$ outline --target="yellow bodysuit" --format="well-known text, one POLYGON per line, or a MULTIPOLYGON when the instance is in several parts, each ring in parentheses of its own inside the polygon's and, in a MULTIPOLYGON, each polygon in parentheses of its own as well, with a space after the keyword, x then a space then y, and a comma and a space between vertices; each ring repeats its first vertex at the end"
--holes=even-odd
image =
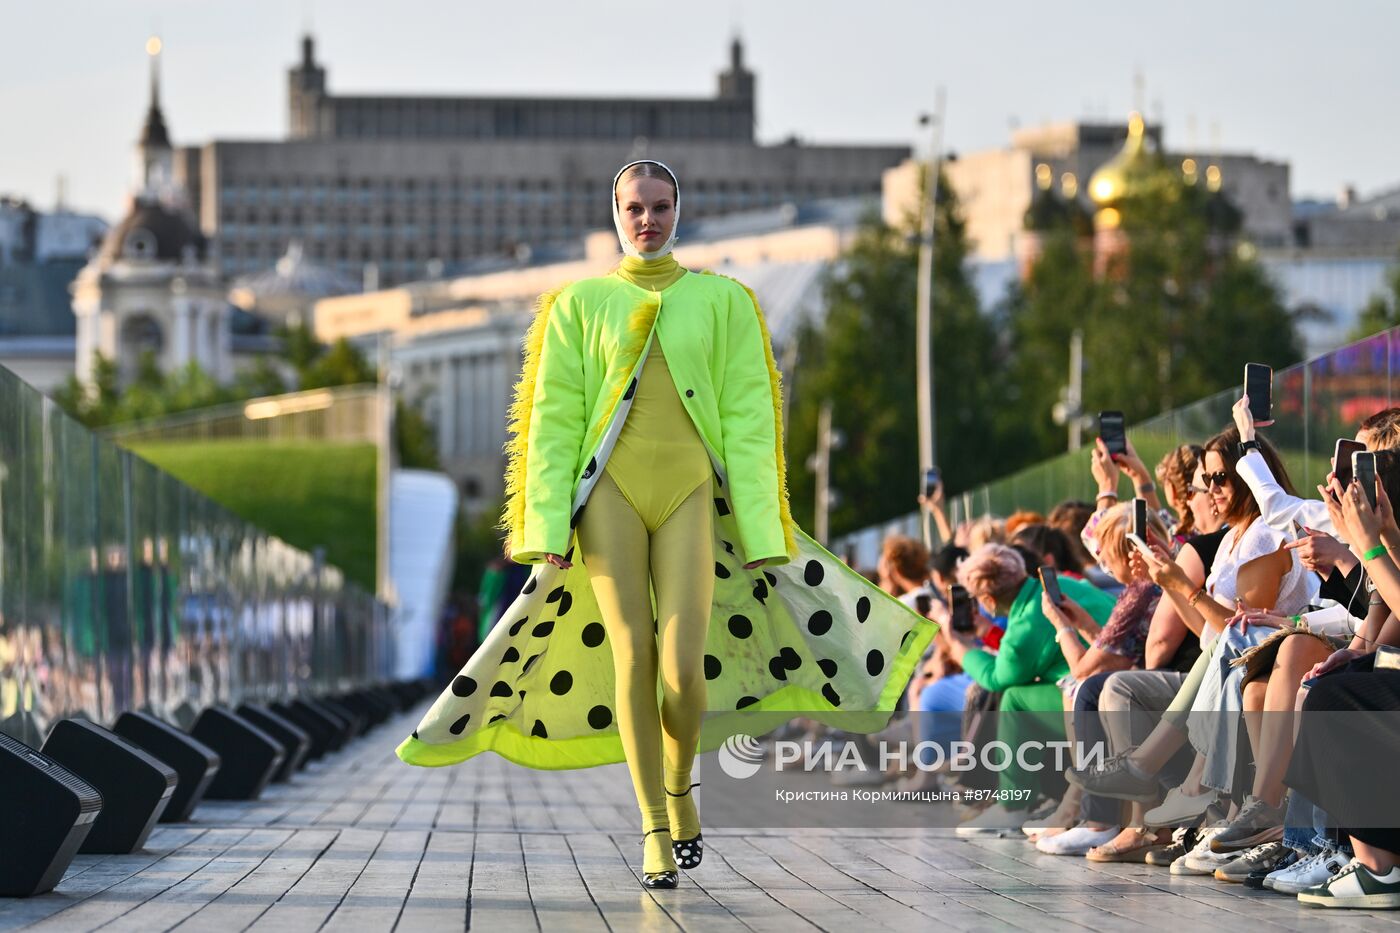
MULTIPOLYGON (((616 443, 578 524, 578 543, 603 618, 614 659, 618 727, 642 815, 644 832, 669 827, 672 839, 680 844, 699 836, 699 821, 688 788, 705 705, 704 652, 714 585, 712 530, 711 463, 706 449, 679 395, 658 338, 654 334, 632 402, 616 443), (655 589, 655 618, 652 611, 651 589, 655 589)), ((627 257, 616 273, 632 286, 660 293, 663 313, 685 313, 682 305, 667 309, 665 289, 688 273, 671 258, 649 262, 627 257)), ((648 834, 644 871, 653 872, 676 868, 662 836, 648 834)))

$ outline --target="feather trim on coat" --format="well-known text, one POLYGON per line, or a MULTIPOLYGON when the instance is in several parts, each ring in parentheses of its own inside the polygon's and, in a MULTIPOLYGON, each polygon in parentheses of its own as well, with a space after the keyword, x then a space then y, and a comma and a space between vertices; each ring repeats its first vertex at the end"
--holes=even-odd
POLYGON ((781 523, 783 528, 785 547, 789 557, 797 553, 795 534, 796 524, 793 519, 790 510, 783 431, 783 406, 782 377, 772 350, 772 339, 756 295, 748 286, 730 277, 707 270, 702 273, 728 279, 743 288, 752 301, 764 343, 765 355, 769 371, 775 421, 775 457, 777 473, 781 523))
POLYGON ((507 413, 507 429, 510 437, 506 444, 507 466, 505 474, 505 502, 497 528, 507 533, 505 548, 507 558, 524 530, 526 467, 529 427, 533 406, 534 393, 544 339, 550 313, 558 297, 572 282, 545 293, 538 299, 535 316, 524 338, 524 360, 512 403, 507 413))

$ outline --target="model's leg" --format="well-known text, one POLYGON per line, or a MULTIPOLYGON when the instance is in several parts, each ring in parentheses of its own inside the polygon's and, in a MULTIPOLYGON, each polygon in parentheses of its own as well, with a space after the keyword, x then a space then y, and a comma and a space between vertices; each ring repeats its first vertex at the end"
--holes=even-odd
POLYGON ((653 533, 651 540, 651 571, 656 591, 662 690, 661 722, 665 765, 664 779, 672 836, 678 842, 695 838, 701 832, 691 787, 691 772, 707 702, 704 668, 704 653, 714 586, 711 520, 712 504, 708 480, 695 488, 653 533))
POLYGON ((675 871, 661 772, 660 719, 657 703, 657 655, 649 588, 649 539, 644 523, 606 470, 591 494, 578 527, 579 543, 613 654, 618 727, 642 817, 645 840, 644 872, 675 871), (658 828, 668 832, 651 833, 658 828))

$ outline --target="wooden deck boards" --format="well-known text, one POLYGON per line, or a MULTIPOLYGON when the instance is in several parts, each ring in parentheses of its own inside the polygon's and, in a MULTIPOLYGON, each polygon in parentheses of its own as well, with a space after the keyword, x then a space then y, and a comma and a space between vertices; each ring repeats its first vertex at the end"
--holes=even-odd
MULTIPOLYGON (((509 931, 703 931, 1026 930, 1036 933, 1133 928, 1149 930, 1187 929, 1400 930, 1400 914, 1309 910, 1286 898, 1140 865, 1105 865, 1041 855, 1021 840, 965 841, 944 827, 780 830, 707 828, 705 864, 672 892, 644 892, 636 880, 641 856, 629 781, 619 766, 571 772, 534 772, 489 755, 452 769, 411 769, 396 762, 392 748, 417 719, 406 715, 300 773, 291 783, 271 786, 257 803, 216 802, 199 807, 194 823, 158 827, 145 851, 125 856, 79 856, 55 892, 26 900, 0 899, 0 933, 11 930, 224 933, 228 931, 509 931)), ((914 823, 920 807, 905 805, 914 823)))

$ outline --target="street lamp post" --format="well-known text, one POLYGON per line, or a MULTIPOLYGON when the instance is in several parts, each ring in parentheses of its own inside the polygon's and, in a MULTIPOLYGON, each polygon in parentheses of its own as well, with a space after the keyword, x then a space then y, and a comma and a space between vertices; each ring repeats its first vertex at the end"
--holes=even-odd
MULTIPOLYGON (((933 382, 933 337, 931 323, 936 200, 940 168, 941 134, 944 118, 944 90, 940 86, 936 93, 936 105, 933 114, 921 114, 919 124, 930 128, 930 152, 921 208, 920 245, 918 269, 916 319, 917 371, 917 394, 919 427, 920 475, 936 465, 934 389, 933 382)), ((929 515, 925 509, 921 516, 922 535, 926 546, 931 546, 932 534, 929 515)))

